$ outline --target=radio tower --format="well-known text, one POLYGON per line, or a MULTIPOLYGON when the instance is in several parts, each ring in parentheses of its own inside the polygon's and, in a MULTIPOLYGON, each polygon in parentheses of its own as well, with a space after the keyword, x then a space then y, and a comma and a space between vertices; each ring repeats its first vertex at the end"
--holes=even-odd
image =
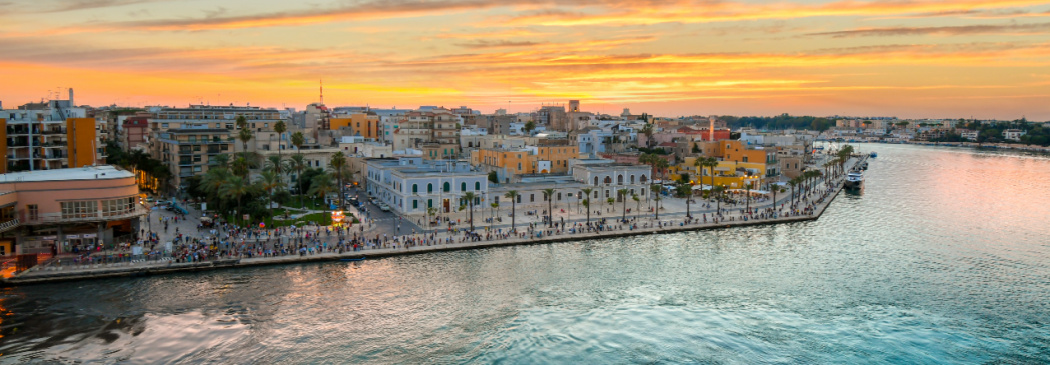
POLYGON ((324 105, 323 96, 323 79, 319 79, 320 95, 320 104, 323 105, 324 105))

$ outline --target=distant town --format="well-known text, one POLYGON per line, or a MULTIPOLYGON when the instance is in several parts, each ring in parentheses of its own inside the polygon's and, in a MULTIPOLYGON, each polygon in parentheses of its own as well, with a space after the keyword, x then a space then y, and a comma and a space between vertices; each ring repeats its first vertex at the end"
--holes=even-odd
MULTIPOLYGON (((3 180, 12 191, 28 189, 24 182, 55 182, 54 192, 86 186, 78 180, 94 180, 95 191, 75 196, 40 193, 1 203, 0 256, 21 253, 62 253, 124 240, 140 241, 150 224, 148 204, 184 213, 194 209, 204 225, 216 220, 271 228, 291 225, 357 223, 367 219, 366 199, 376 209, 427 229, 457 223, 504 223, 504 216, 524 223, 518 212, 549 224, 554 210, 582 212, 581 203, 598 214, 621 205, 622 215, 654 210, 652 197, 682 198, 657 204, 655 209, 688 214, 693 196, 711 200, 732 192, 776 201, 778 192, 794 194, 796 186, 837 162, 816 157, 817 143, 860 142, 979 145, 1046 150, 1050 142, 1050 123, 962 119, 914 120, 891 118, 779 116, 767 117, 697 116, 669 118, 624 110, 616 115, 588 112, 580 101, 538 106, 532 113, 510 113, 500 108, 489 115, 468 107, 422 106, 407 110, 312 103, 301 110, 232 105, 188 105, 184 107, 92 107, 75 104, 73 90, 68 99, 28 103, 0 111, 4 143, 3 180), (123 187, 126 181, 138 188, 134 192, 123 187)), ((402 233, 400 222, 390 234, 402 233)))

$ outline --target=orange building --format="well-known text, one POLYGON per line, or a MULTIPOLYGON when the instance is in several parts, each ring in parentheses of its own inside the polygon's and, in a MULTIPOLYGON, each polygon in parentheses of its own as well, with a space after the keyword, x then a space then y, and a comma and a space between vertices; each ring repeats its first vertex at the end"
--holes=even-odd
POLYGON ((350 128, 353 134, 366 138, 379 138, 381 129, 379 116, 372 112, 366 113, 351 114, 348 118, 332 118, 329 120, 330 130, 337 130, 341 128, 350 128))
POLYGON ((500 177, 505 180, 514 175, 525 174, 558 174, 568 172, 568 160, 580 158, 578 148, 568 145, 553 145, 551 146, 527 146, 523 148, 506 149, 500 148, 485 148, 473 151, 471 156, 472 164, 485 166, 500 173, 500 177))

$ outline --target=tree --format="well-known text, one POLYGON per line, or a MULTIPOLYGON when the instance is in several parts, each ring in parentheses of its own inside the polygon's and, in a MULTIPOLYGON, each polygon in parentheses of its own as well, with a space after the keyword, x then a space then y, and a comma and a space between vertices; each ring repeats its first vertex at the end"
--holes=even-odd
MULTIPOLYGON (((640 200, 641 200, 637 194, 632 194, 631 198, 636 202, 636 211, 637 212, 640 211, 640 200)), ((637 216, 637 214, 639 213, 636 213, 636 218, 637 216)))
POLYGON ((493 183, 494 184, 499 184, 499 181, 498 174, 496 171, 493 171, 489 172, 488 177, 489 182, 493 183))
POLYGON ((580 202, 585 208, 589 208, 587 210, 587 219, 586 221, 589 226, 590 216, 590 201, 591 193, 593 192, 593 188, 582 188, 581 191, 584 195, 587 198, 580 202))
POLYGON ((797 177, 789 180, 788 183, 791 187, 791 200, 794 205, 795 195, 795 189, 799 184, 799 178, 797 177))
POLYGON ((651 184, 651 189, 652 193, 656 195, 654 199, 656 201, 655 218, 659 219, 659 204, 662 199, 661 194, 663 187, 659 184, 651 184))
POLYGON ((749 215, 750 213, 750 208, 751 192, 754 182, 749 182, 745 184, 746 194, 747 192, 746 201, 746 208, 749 215))
POLYGON ((475 200, 478 196, 473 192, 466 192, 463 197, 467 200, 467 204, 469 205, 469 212, 470 216, 469 220, 470 224, 470 231, 473 232, 474 230, 474 222, 473 217, 475 200))
POLYGON ((512 203, 512 231, 516 231, 516 200, 519 194, 516 190, 511 190, 505 193, 505 197, 511 199, 512 203))
POLYGON ((343 191, 345 185, 344 182, 344 176, 349 172, 348 170, 346 156, 340 151, 333 154, 329 162, 329 166, 332 170, 336 178, 338 185, 337 189, 339 198, 339 205, 340 209, 343 209, 345 201, 343 191))
POLYGON ((666 178, 666 172, 670 165, 668 161, 664 158, 660 157, 656 159, 654 167, 656 167, 660 172, 661 170, 661 178, 664 179, 666 178))
POLYGON ((720 211, 720 205, 722 192, 725 190, 724 186, 712 186, 709 194, 715 196, 716 204, 716 209, 719 213, 720 211))
POLYGON ((269 216, 273 218, 273 191, 282 185, 282 181, 279 175, 273 170, 266 170, 261 173, 260 178, 261 188, 265 190, 268 194, 268 202, 267 206, 269 210, 269 216))
MULTIPOLYGON (((310 188, 308 193, 313 196, 320 198, 323 203, 327 195, 337 190, 334 185, 333 178, 330 174, 323 172, 313 177, 310 188)), ((324 217, 328 216, 328 204, 322 204, 323 207, 322 222, 324 217)))
POLYGON ((535 129, 537 127, 536 126, 535 122, 531 121, 528 122, 527 121, 523 128, 525 132, 526 135, 531 135, 531 131, 535 129))
POLYGON ((619 189, 617 192, 618 197, 620 198, 623 203, 622 221, 626 221, 626 210, 627 198, 629 193, 629 189, 619 189))
POLYGON ((691 214, 690 205, 692 196, 692 186, 687 183, 678 183, 675 189, 675 192, 678 197, 685 198, 687 207, 687 218, 692 218, 691 214))
POLYGON ((494 209, 495 214, 494 217, 495 217, 499 215, 499 211, 498 209, 500 205, 498 202, 494 202, 489 205, 494 209))
POLYGON ((299 197, 300 206, 303 206, 303 200, 302 196, 304 193, 303 178, 302 180, 303 171, 307 166, 307 162, 302 154, 297 154, 290 157, 289 162, 292 168, 296 171, 297 177, 296 188, 296 192, 299 197))
MULTIPOLYGON (((237 204, 237 217, 235 217, 235 221, 241 219, 242 211, 242 198, 250 193, 251 187, 247 180, 240 176, 233 175, 228 178, 226 183, 222 188, 222 194, 236 200, 237 204)), ((242 226, 246 226, 248 222, 246 221, 242 221, 242 226)))
POLYGON ((555 189, 551 188, 543 189, 543 193, 544 193, 549 204, 548 215, 548 226, 549 228, 553 227, 553 201, 555 189))

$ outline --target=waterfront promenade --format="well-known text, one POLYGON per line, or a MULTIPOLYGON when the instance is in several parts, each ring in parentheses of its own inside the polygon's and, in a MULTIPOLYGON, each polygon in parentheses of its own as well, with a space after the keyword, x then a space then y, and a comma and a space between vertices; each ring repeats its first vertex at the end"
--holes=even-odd
MULTIPOLYGON (((109 263, 39 266, 3 281, 3 285, 17 285, 116 277, 156 275, 170 273, 309 262, 380 258, 403 255, 521 245, 540 244, 728 228, 735 227, 800 222, 818 219, 842 189, 843 175, 821 181, 792 205, 789 197, 765 206, 753 205, 751 213, 744 213, 740 207, 722 208, 720 215, 710 212, 696 212, 690 220, 682 213, 675 215, 661 214, 661 218, 637 218, 620 221, 620 215, 608 215, 604 220, 592 218, 589 225, 582 221, 568 222, 559 229, 548 228, 542 224, 520 224, 515 232, 503 228, 488 229, 479 227, 473 232, 458 230, 411 234, 393 237, 377 236, 373 239, 361 240, 355 249, 345 235, 315 235, 281 254, 274 253, 261 255, 228 255, 203 259, 132 260, 109 263)), ((294 244, 297 236, 293 235, 285 238, 294 244)), ((851 167, 860 162, 851 161, 851 167)))

